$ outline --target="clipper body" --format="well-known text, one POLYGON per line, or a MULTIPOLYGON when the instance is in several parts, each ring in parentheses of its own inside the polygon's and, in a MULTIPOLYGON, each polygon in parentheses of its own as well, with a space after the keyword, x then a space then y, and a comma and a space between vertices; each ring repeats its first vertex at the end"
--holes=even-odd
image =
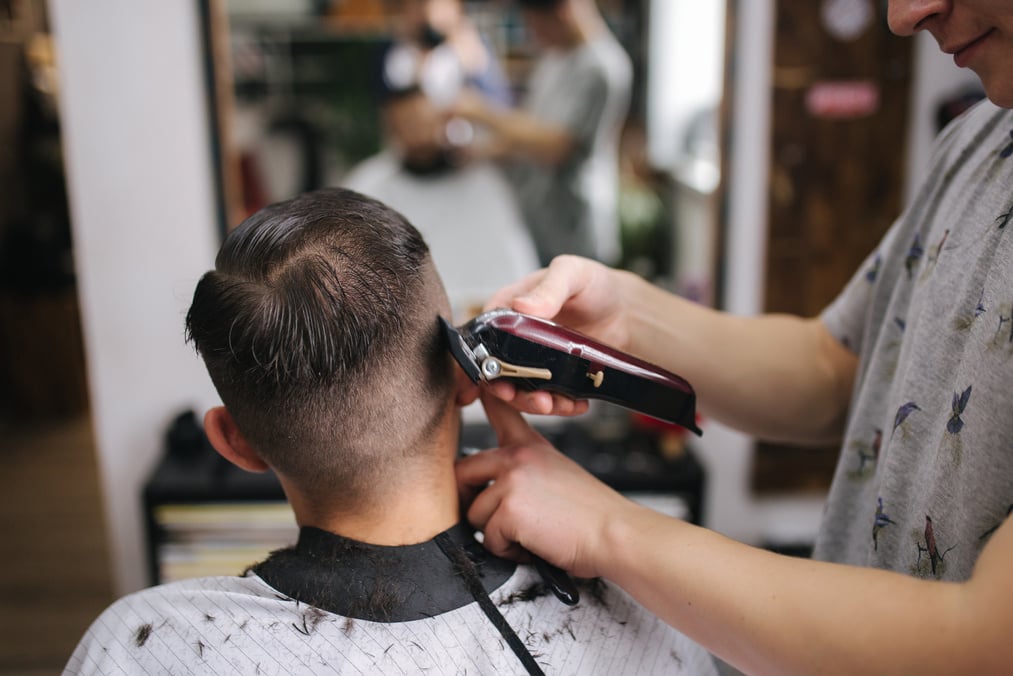
POLYGON ((508 377, 521 389, 553 391, 575 399, 601 399, 686 428, 698 435, 702 433, 696 424, 694 389, 686 380, 655 365, 605 345, 585 335, 552 322, 506 309, 488 311, 456 329, 441 318, 453 354, 474 383, 508 377))

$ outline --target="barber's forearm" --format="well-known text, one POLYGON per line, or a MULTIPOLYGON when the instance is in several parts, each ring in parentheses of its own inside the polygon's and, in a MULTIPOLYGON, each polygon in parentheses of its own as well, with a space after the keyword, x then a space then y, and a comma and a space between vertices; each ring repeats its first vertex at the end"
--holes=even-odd
POLYGON ((605 538, 601 566, 604 576, 619 584, 647 608, 725 660, 748 673, 806 674, 821 673, 966 673, 984 651, 996 648, 993 640, 967 623, 977 621, 968 617, 965 586, 920 580, 889 572, 785 557, 744 545, 721 535, 641 509, 639 516, 615 521, 605 538))
POLYGON ((739 317, 701 306, 642 282, 621 277, 629 307, 630 351, 685 377, 693 384, 703 413, 743 431, 765 439, 800 442, 824 442, 838 439, 843 429, 857 360, 829 336, 818 321, 783 315, 765 315, 757 317, 739 317))
POLYGON ((566 129, 545 123, 522 111, 516 110, 487 108, 478 120, 492 130, 499 143, 509 156, 527 158, 544 165, 555 166, 563 163, 571 154, 573 147, 573 140, 571 135, 566 129))

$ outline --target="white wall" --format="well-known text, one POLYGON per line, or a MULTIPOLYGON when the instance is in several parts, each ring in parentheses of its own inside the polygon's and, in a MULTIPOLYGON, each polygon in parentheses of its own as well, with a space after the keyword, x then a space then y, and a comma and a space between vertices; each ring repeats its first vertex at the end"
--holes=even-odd
POLYGON ((648 143, 647 153, 652 166, 672 170, 683 160, 686 128, 696 114, 719 106, 721 100, 724 64, 725 5, 722 0, 652 0, 650 4, 648 34, 647 102, 646 119, 648 143))
POLYGON ((217 241, 195 1, 143 2, 136 0, 49 0, 60 58, 63 137, 92 408, 116 587, 122 594, 146 584, 140 494, 144 480, 161 450, 165 426, 183 407, 212 405, 217 399, 200 362, 183 340, 183 320, 196 280, 212 263, 217 241))

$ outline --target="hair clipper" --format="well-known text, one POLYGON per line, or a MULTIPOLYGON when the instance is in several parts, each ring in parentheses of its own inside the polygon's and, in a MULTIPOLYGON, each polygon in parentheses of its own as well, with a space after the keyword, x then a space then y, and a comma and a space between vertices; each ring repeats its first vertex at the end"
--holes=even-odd
POLYGON ((576 399, 600 399, 688 429, 698 435, 703 434, 696 424, 696 399, 694 390, 686 380, 655 365, 605 345, 585 335, 547 320, 505 309, 486 311, 457 329, 441 317, 440 321, 448 338, 451 352, 474 383, 508 378, 521 389, 551 391, 576 399))

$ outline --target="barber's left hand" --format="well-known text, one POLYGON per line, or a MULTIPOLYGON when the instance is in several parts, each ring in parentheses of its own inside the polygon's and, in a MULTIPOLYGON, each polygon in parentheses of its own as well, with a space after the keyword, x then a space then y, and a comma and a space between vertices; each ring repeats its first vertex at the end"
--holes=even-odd
POLYGON ((522 559, 526 550, 580 577, 595 577, 602 574, 601 564, 608 554, 605 538, 609 524, 632 515, 635 505, 596 479, 576 463, 558 451, 526 422, 516 409, 485 391, 481 398, 489 420, 496 433, 500 447, 461 459, 457 464, 458 488, 465 504, 473 496, 467 514, 469 522, 484 533, 484 544, 493 554, 522 559))

